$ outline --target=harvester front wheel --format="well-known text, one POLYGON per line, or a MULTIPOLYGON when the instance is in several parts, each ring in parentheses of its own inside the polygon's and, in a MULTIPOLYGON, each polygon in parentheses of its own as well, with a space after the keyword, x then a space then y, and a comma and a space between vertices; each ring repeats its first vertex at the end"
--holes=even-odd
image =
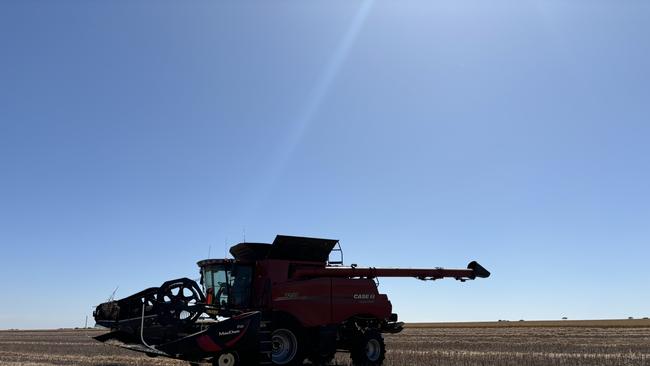
POLYGON ((382 364, 385 358, 385 352, 386 352, 384 340, 380 332, 375 330, 368 330, 363 333, 358 335, 355 340, 352 348, 350 351, 350 356, 354 366, 378 366, 382 364))
POLYGON ((272 347, 272 362, 276 365, 301 365, 305 361, 300 342, 300 335, 294 328, 286 327, 279 327, 273 330, 271 337, 272 347))

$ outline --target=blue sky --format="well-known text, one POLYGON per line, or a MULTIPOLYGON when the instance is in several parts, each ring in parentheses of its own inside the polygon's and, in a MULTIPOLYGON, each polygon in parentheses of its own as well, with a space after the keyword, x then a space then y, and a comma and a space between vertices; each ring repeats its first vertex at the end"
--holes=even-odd
POLYGON ((461 284, 451 280, 429 283, 406 279, 381 279, 381 290, 389 294, 395 309, 406 321, 650 317, 647 259, 650 255, 650 71, 650 3, 643 1, 338 1, 311 2, 125 1, 3 1, 0 8, 0 276, 4 279, 0 299, 0 328, 41 328, 76 326, 119 285, 118 298, 180 276, 198 277, 196 261, 209 255, 222 256, 224 245, 242 241, 271 241, 277 233, 340 238, 347 262, 376 266, 463 266, 476 259, 494 273, 490 279, 461 284))

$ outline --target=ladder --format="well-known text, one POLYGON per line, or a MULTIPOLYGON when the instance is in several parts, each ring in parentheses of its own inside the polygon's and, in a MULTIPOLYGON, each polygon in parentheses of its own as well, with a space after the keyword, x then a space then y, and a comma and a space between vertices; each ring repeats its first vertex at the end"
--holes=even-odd
POLYGON ((272 365, 272 349, 271 326, 271 320, 265 317, 263 317, 260 323, 259 336, 259 365, 272 365))

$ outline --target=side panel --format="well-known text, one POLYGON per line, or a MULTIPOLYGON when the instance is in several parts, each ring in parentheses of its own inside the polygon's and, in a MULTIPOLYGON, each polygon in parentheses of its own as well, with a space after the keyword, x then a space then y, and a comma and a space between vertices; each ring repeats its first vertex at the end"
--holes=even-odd
POLYGON ((272 294, 272 309, 287 312, 297 318, 305 327, 309 327, 330 324, 331 320, 331 278, 317 278, 308 280, 292 281, 273 285, 272 294))
POLYGON ((373 280, 367 279, 356 279, 332 278, 332 317, 334 323, 338 323, 356 315, 366 315, 375 317, 379 319, 387 319, 390 315, 392 310, 392 306, 385 295, 378 293, 377 288, 373 280))

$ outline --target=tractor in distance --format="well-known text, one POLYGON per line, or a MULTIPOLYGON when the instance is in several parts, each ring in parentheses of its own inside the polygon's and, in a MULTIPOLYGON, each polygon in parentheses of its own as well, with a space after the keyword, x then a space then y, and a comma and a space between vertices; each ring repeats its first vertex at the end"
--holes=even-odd
POLYGON ((194 365, 206 361, 219 366, 246 365, 302 365, 306 359, 315 365, 329 365, 337 351, 349 352, 354 366, 378 366, 384 362, 385 346, 382 333, 399 333, 403 327, 387 296, 379 293, 375 279, 379 277, 412 277, 424 280, 451 278, 462 281, 489 277, 490 273, 476 262, 471 262, 465 269, 410 269, 343 266, 342 253, 337 240, 278 235, 272 243, 241 243, 229 248, 233 258, 207 259, 197 262, 200 269, 200 287, 195 281, 185 278, 168 281, 159 287, 150 288, 120 300, 112 300, 97 306, 94 315, 97 324, 111 328, 111 332, 95 337, 100 341, 145 353, 150 356, 164 356, 188 361, 194 365), (330 261, 331 252, 338 252, 340 260, 330 261))

